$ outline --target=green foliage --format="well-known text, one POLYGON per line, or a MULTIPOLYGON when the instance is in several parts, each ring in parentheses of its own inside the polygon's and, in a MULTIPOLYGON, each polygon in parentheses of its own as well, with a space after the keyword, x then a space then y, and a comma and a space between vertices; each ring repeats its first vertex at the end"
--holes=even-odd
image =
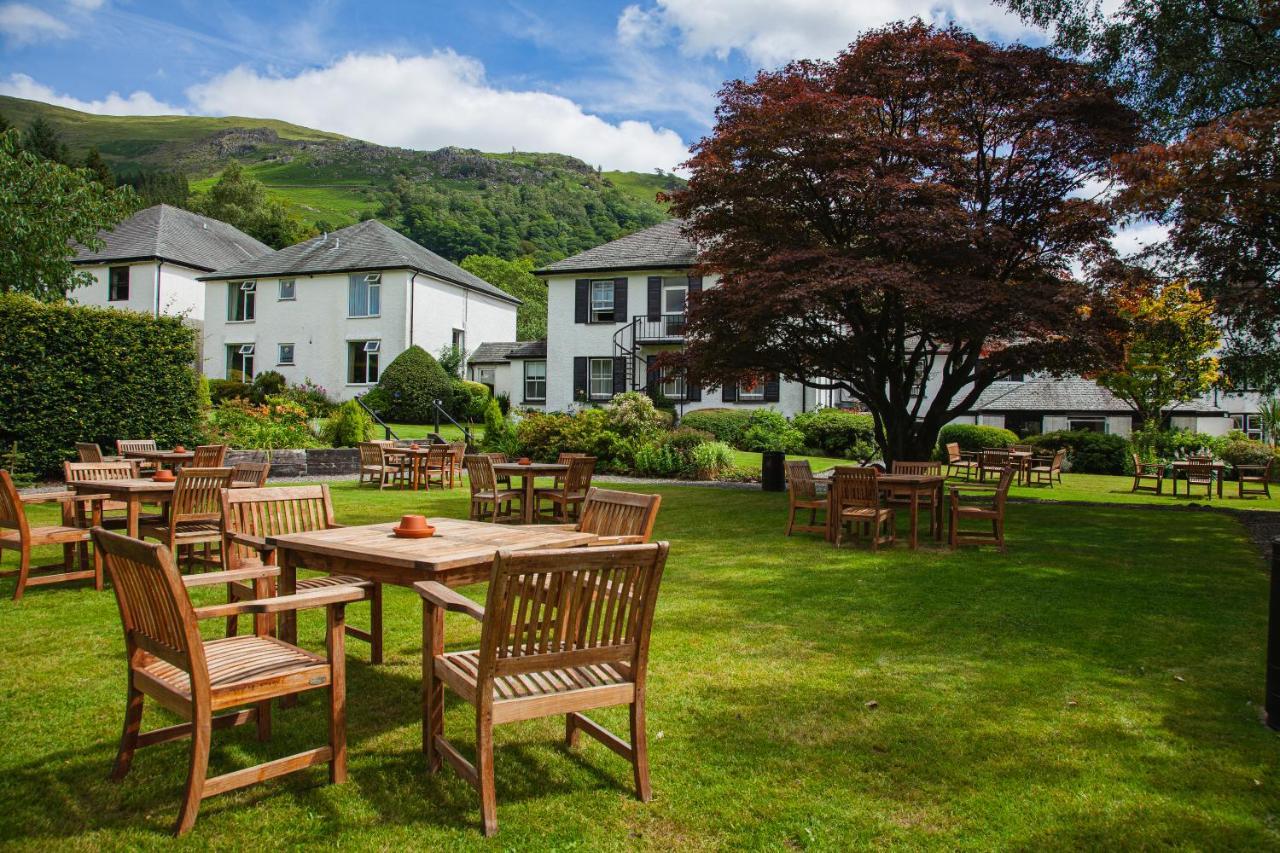
POLYGON ((197 377, 191 366, 195 355, 195 332, 175 318, 68 305, 44 305, 28 297, 0 294, 0 448, 17 440, 35 473, 42 475, 57 471, 65 459, 72 458, 76 441, 93 441, 110 448, 118 438, 153 438, 162 446, 191 441, 197 434, 199 404, 197 377))
POLYGON ((1166 430, 1153 423, 1133 431, 1129 440, 1134 450, 1144 462, 1165 461, 1185 458, 1190 455, 1197 454, 1214 453, 1220 441, 1219 437, 1187 430, 1166 430))
POLYGON ((21 489, 33 486, 36 482, 36 478, 29 466, 27 455, 20 451, 18 441, 13 441, 0 456, 0 466, 9 472, 12 481, 15 487, 21 489))
POLYGON ((461 379, 464 354, 461 350, 450 345, 444 345, 436 356, 440 366, 451 379, 461 379))
POLYGON ((211 404, 216 405, 226 400, 240 399, 249 400, 251 393, 251 385, 241 381, 230 379, 212 379, 208 381, 211 404))
POLYGON ((799 453, 805 446, 805 436, 801 431, 790 425, 785 416, 773 409, 757 409, 751 412, 741 440, 740 449, 762 452, 774 451, 786 453, 799 453))
POLYGON ((690 454, 694 478, 701 480, 712 480, 720 478, 732 470, 734 463, 734 457, 732 449, 727 444, 716 441, 711 441, 692 447, 690 454))
POLYGON ((989 449, 1006 449, 1020 440, 1013 432, 1002 428, 972 424, 950 424, 943 427, 939 433, 938 446, 939 454, 944 454, 946 443, 958 443, 961 450, 973 452, 989 449))
POLYGON ((108 189, 91 178, 87 172, 42 159, 19 148, 17 132, 13 130, 0 134, 0 292, 24 293, 47 301, 62 298, 69 289, 89 284, 93 277, 86 271, 76 271, 70 261, 75 255, 74 242, 98 251, 104 245, 97 232, 114 225, 132 213, 136 199, 129 188, 108 189))
POLYGON ((293 216, 281 202, 268 196, 262 183, 247 173, 239 163, 232 161, 223 171, 219 179, 208 192, 194 197, 189 205, 190 209, 207 216, 227 222, 272 247, 277 249, 292 245, 314 235, 315 231, 293 216))
POLYGON ((673 477, 680 473, 684 467, 684 463, 680 456, 674 448, 660 443, 647 443, 636 448, 633 455, 633 464, 635 472, 643 476, 662 477, 673 477))
POLYGON ((486 403, 483 414, 484 433, 483 438, 483 444, 486 449, 493 451, 500 450, 511 438, 514 432, 498 400, 491 397, 486 403))
POLYGON ((465 270, 481 278, 522 301, 517 311, 517 339, 522 341, 541 340, 547 336, 547 311, 548 289, 545 283, 532 274, 534 263, 532 258, 526 257, 508 260, 490 255, 470 255, 461 261, 460 266, 465 270))
POLYGON ((736 448, 740 445, 750 417, 750 412, 746 410, 722 408, 705 408, 686 413, 680 420, 681 425, 711 433, 718 440, 736 448))
POLYGON ((1068 464, 1071 471, 1077 473, 1108 474, 1122 474, 1131 467, 1130 443, 1122 436, 1082 430, 1052 432, 1033 437, 1028 441, 1034 446, 1051 452, 1065 447, 1068 451, 1068 464))
POLYGON ((511 407, 511 401, 509 393, 504 391, 497 394, 497 400, 501 413, 504 417, 509 414, 511 407))
POLYGON ((375 433, 374 421, 356 400, 348 400, 335 408, 322 427, 321 438, 328 444, 334 447, 354 447, 360 442, 373 440, 375 433))
POLYGON ((1273 445, 1280 444, 1280 397, 1272 397, 1259 402, 1258 414, 1262 424, 1266 439, 1273 445))
POLYGON ((478 421, 484 417, 490 398, 489 387, 481 383, 465 380, 458 380, 452 383, 452 394, 449 410, 455 419, 468 423, 478 421))
POLYGON ((376 409, 384 420, 414 424, 433 423, 436 414, 432 401, 441 400, 441 405, 448 405, 452 399, 451 380, 435 358, 416 344, 402 352, 383 370, 377 387, 385 397, 385 411, 376 409))
POLYGON ((116 186, 116 181, 114 175, 96 147, 92 147, 84 159, 83 168, 92 174, 93 179, 105 187, 110 188, 116 186))
POLYGON ((272 397, 260 406, 241 399, 224 400, 210 413, 208 426, 214 440, 238 449, 252 449, 259 450, 315 448, 324 446, 311 431, 306 411, 300 406, 284 398, 272 397))
POLYGON ((70 166, 72 162, 70 152, 57 129, 44 116, 37 116, 29 125, 21 140, 23 149, 41 159, 70 166))
POLYGON ((162 204, 186 208, 189 204, 190 190, 186 176, 179 171, 155 170, 144 170, 121 176, 117 179, 119 184, 131 186, 139 198, 139 206, 144 208, 162 204))
POLYGON ((604 409, 586 409, 574 415, 562 413, 529 413, 516 426, 516 435, 522 454, 539 461, 554 461, 561 452, 579 452, 595 456, 601 468, 627 452, 628 446, 624 439, 608 429, 608 415, 604 409))
POLYGON ((609 427, 621 436, 632 439, 643 440, 653 436, 663 429, 667 422, 664 415, 657 409, 653 401, 644 392, 632 391, 615 395, 606 408, 609 427))
POLYGON ((336 408, 336 404, 329 396, 325 388, 314 383, 309 379, 304 379, 303 383, 283 389, 283 396, 303 407, 310 418, 317 418, 326 417, 336 408))
POLYGON ((385 421, 389 416, 390 398, 383 388, 376 386, 361 396, 362 402, 385 421))
POLYGON ((813 455, 820 455, 865 461, 875 458, 879 452, 875 442, 873 417, 868 414, 857 413, 835 408, 825 408, 797 414, 792 423, 804 436, 805 446, 813 450, 813 455))
POLYGON ((253 403, 261 405, 270 397, 282 394, 287 387, 287 379, 278 371, 267 370, 255 375, 250 387, 250 399, 253 403))
POLYGON ((212 400, 210 386, 210 381, 205 375, 201 374, 197 380, 197 402, 198 408, 201 413, 207 413, 212 405, 212 400))
POLYGON ((1264 466, 1273 457, 1280 461, 1280 450, 1269 444, 1249 438, 1239 431, 1232 431, 1219 442, 1215 455, 1223 461, 1233 466, 1264 466))

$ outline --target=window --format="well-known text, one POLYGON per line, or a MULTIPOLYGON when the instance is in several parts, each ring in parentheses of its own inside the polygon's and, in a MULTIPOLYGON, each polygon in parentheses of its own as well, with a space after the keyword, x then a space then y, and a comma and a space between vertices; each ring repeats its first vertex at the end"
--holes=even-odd
POLYGON ((678 337, 684 334, 688 289, 687 278, 664 278, 663 287, 662 305, 663 315, 663 337, 678 337))
POLYGON ((373 384, 378 381, 379 371, 380 341, 372 340, 368 341, 348 341, 348 384, 373 384))
POLYGON ((226 378, 231 380, 248 381, 252 379, 254 375, 255 344, 229 344, 227 348, 227 371, 226 378))
POLYGON ((491 393, 494 391, 496 383, 496 372, 495 368, 489 367, 481 367, 479 368, 473 368, 473 376, 476 381, 489 387, 491 393))
POLYGON ((744 402, 763 401, 764 397, 764 382, 757 380, 750 384, 740 384, 738 387, 738 400, 744 402))
POLYGON ((296 281, 293 279, 281 279, 278 284, 279 288, 278 293, 278 299, 281 301, 291 301, 296 299, 296 281))
POLYGON ((686 391, 685 386, 685 379, 682 373, 668 377, 664 377, 661 386, 662 394, 669 399, 674 400, 684 400, 686 391))
POLYGON ((241 282, 230 282, 228 296, 228 322, 244 322, 253 321, 255 317, 256 282, 252 281, 245 281, 241 282))
POLYGON ((278 365, 294 365, 294 355, 295 345, 292 343, 280 343, 278 349, 278 365))
POLYGON ((1233 429, 1243 432, 1251 439, 1262 440, 1264 431, 1262 425, 1262 420, 1257 414, 1241 414, 1232 416, 1233 429))
POLYGON ((588 385, 588 394, 591 399, 611 399, 613 395, 613 358, 590 358, 589 362, 588 385))
POLYGON ((349 317, 372 317, 380 315, 380 293, 381 275, 377 273, 369 274, 355 274, 350 277, 349 302, 349 317))
POLYGON ((130 267, 126 266, 109 267, 108 301, 127 301, 129 297, 129 279, 130 267))
POLYGON ((615 322, 614 309, 615 285, 613 280, 601 280, 591 282, 590 318, 591 322, 615 322))
MULTIPOLYGON (((524 361, 524 395, 525 401, 536 402, 546 401, 546 361, 524 361)), ((612 375, 610 364, 609 383, 609 390, 612 391, 612 375)))
POLYGON ((1107 432, 1106 425, 1106 419, 1103 417, 1068 417, 1068 429, 1071 431, 1085 431, 1101 433, 1107 432))
POLYGON ((465 331, 458 329, 452 329, 452 347, 455 353, 465 353, 465 331))

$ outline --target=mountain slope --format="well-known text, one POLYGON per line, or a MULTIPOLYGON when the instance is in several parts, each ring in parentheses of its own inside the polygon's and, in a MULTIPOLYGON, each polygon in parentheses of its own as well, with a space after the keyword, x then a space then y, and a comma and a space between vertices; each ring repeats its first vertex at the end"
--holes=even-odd
POLYGON ((680 184, 671 176, 624 172, 599 172, 580 160, 561 154, 519 153, 492 154, 457 148, 424 151, 384 146, 270 119, 184 116, 102 116, 0 95, 0 115, 22 128, 40 115, 53 125, 77 157, 95 146, 117 175, 167 169, 185 174, 196 192, 210 187, 225 164, 237 160, 304 221, 320 228, 338 228, 374 215, 455 262, 469 254, 494 254, 507 258, 529 255, 541 264, 656 223, 667 216, 665 206, 654 200, 657 192, 680 184))

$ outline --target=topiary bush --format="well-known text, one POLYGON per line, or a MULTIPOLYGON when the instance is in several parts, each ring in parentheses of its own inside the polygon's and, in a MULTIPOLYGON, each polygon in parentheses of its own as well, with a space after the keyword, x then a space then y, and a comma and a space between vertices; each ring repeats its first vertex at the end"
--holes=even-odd
POLYGON ((349 400, 334 409, 321 429, 321 438, 332 447, 355 447, 358 443, 372 440, 376 433, 374 422, 370 415, 354 400, 349 400))
POLYGON ((1050 452, 1065 447, 1068 451, 1067 461, 1070 471, 1078 473, 1111 474, 1123 474, 1132 469, 1131 445, 1124 436, 1079 430, 1050 432, 1028 439, 1028 443, 1050 452))
POLYGON ((75 457, 74 442, 93 441, 110 450, 118 438, 153 438, 162 446, 193 442, 200 430, 200 405, 197 375, 193 368, 196 332, 176 318, 66 304, 44 304, 23 295, 0 294, 0 447, 10 452, 15 442, 31 473, 45 475, 60 471, 62 462, 75 457))
POLYGON ((746 428, 751 412, 747 410, 720 408, 709 408, 692 411, 686 414, 680 420, 681 425, 711 433, 717 440, 733 446, 739 446, 746 428))
POLYGON ((750 414, 746 428, 741 439, 740 447, 745 450, 761 452, 776 451, 786 453, 798 453, 803 449, 805 441, 803 433, 793 427, 781 413, 771 409, 756 409, 750 414))
POLYGON ((377 388, 385 402, 386 412, 379 411, 381 418, 395 422, 413 424, 425 424, 435 422, 434 400, 441 400, 443 405, 448 405, 452 399, 452 387, 450 378, 433 356, 420 347, 415 345, 402 352, 383 370, 377 388))
POLYGON ((489 387, 483 384, 467 380, 455 380, 452 384, 452 392, 451 400, 447 402, 450 414, 458 421, 466 423, 479 422, 484 416, 485 410, 490 398, 489 387))
POLYGON ((276 371, 267 370, 256 375, 251 383, 249 396, 252 402, 261 406, 269 397, 281 395, 287 389, 287 380, 282 374, 276 371))
POLYGON ((804 436, 805 444, 814 454, 865 461, 876 457, 879 453, 874 434, 874 421, 871 415, 833 408, 824 408, 813 411, 797 414, 792 423, 804 436))
POLYGON ((958 443, 962 451, 974 452, 991 449, 1006 449, 1020 440, 1012 431, 997 427, 973 424, 948 424, 939 431, 938 448, 939 458, 945 458, 945 448, 948 443, 958 443))

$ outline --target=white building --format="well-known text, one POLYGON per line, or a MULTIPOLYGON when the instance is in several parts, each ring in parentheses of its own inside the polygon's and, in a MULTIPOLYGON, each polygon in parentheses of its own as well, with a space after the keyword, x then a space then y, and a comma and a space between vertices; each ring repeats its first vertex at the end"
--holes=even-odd
POLYGON ((106 245, 98 252, 81 247, 72 263, 93 275, 93 283, 68 294, 71 301, 85 305, 119 308, 155 315, 183 316, 197 325, 205 316, 205 287, 198 276, 272 253, 271 248, 227 223, 163 204, 140 211, 99 236, 106 245))
POLYGON ((815 394, 798 383, 774 379, 749 387, 731 387, 709 390, 688 386, 682 377, 660 377, 652 363, 660 352, 682 347, 687 294, 717 285, 717 278, 692 275, 696 257, 695 247, 680 233, 680 221, 671 220, 554 263, 536 272, 548 285, 548 336, 546 344, 546 409, 565 410, 576 404, 608 401, 615 393, 648 388, 651 382, 676 404, 680 413, 706 407, 774 407, 789 416, 814 407, 815 394))
POLYGON ((221 378, 248 377, 265 370, 277 370, 293 384, 308 380, 320 385, 335 399, 348 399, 369 390, 377 381, 381 368, 413 344, 434 354, 451 345, 464 351, 486 340, 514 339, 519 300, 435 254, 379 222, 371 220, 200 277, 205 284, 205 375, 221 378))
POLYGON ((494 396, 506 395, 513 405, 525 408, 544 409, 546 402, 547 374, 547 341, 526 342, 486 342, 471 353, 468 365, 468 379, 487 385, 494 396))

